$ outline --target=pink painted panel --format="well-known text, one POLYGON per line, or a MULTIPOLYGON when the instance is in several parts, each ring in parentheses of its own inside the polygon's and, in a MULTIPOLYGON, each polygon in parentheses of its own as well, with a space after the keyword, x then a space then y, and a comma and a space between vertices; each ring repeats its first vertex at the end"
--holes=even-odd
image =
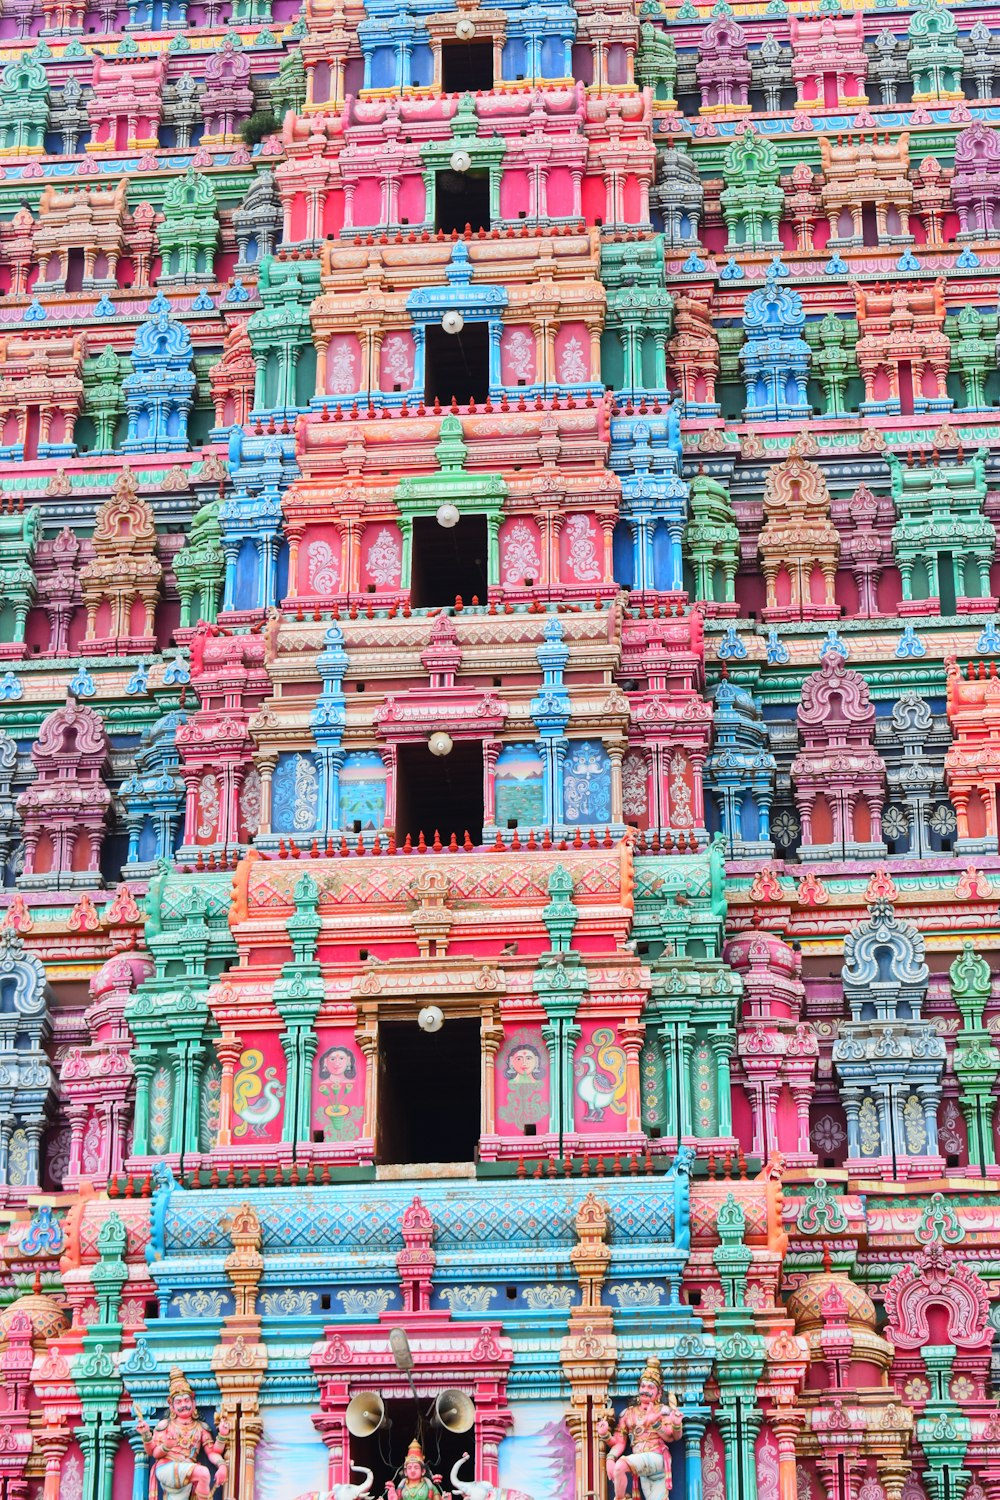
POLYGON ((353 1027, 322 1029, 318 1034, 318 1046, 313 1070, 311 1123, 314 1139, 332 1143, 354 1140, 362 1133, 366 1072, 366 1060, 357 1044, 353 1027))
POLYGON ((401 222, 411 225, 419 225, 425 223, 427 216, 426 200, 427 196, 423 177, 418 174, 411 174, 401 179, 399 190, 399 214, 401 222))
POLYGON ((787 607, 791 602, 791 580, 787 568, 781 567, 777 572, 775 579, 775 599, 777 607, 787 607))
POLYGON ((703 1494, 716 1500, 721 1500, 725 1495, 725 1476, 724 1449, 720 1433, 716 1427, 709 1426, 702 1437, 702 1470, 703 1494))
POLYGON ((758 1500, 779 1500, 779 1479, 778 1446, 776 1438, 768 1426, 763 1426, 757 1437, 755 1448, 756 1453, 757 1491, 758 1500))
POLYGON ((570 217, 573 213, 573 181, 571 171, 566 167, 554 167, 548 173, 546 187, 546 198, 547 212, 550 217, 570 217))
POLYGON ((60 1471, 59 1493, 67 1500, 83 1496, 84 1462, 82 1450, 78 1442, 73 1441, 68 1446, 61 1460, 60 1471))
POLYGON ((534 333, 528 324, 512 324, 504 327, 501 339, 501 378, 503 384, 512 386, 532 384, 536 378, 536 347, 534 333))
POLYGON ((217 839, 220 828, 222 784, 220 776, 215 771, 206 771, 201 777, 196 792, 194 842, 198 844, 209 844, 217 839))
POLYGON ((733 1131, 743 1151, 749 1154, 753 1149, 754 1139, 752 1107, 744 1087, 736 1082, 732 1090, 732 1121, 733 1131))
POLYGON ((528 174, 524 170, 507 170, 503 171, 500 187, 500 208, 501 218, 516 219, 521 214, 527 214, 529 206, 529 189, 528 174))
POLYGON ((677 749, 671 753, 667 762, 667 777, 666 800, 668 808, 668 821, 671 828, 684 829, 695 826, 696 814, 701 818, 701 810, 694 807, 694 788, 693 771, 689 758, 683 750, 677 749))
POLYGON ((550 1091, 549 1058, 540 1027, 536 1026, 506 1027, 503 1044, 498 1053, 495 1066, 496 1128, 499 1135, 520 1136, 526 1134, 526 1127, 534 1126, 534 1134, 542 1134, 548 1130, 550 1117, 550 1091))
POLYGON ((797 1151, 799 1136, 798 1115, 793 1094, 789 1086, 784 1084, 777 1099, 776 1116, 779 1149, 786 1152, 797 1151))
POLYGON ((628 224, 637 224, 641 222, 641 194, 639 178, 633 174, 629 174, 625 180, 623 192, 623 212, 624 222, 628 224))
POLYGON ((583 513, 574 513, 567 517, 559 537, 560 561, 560 576, 564 582, 575 585, 597 583, 603 580, 602 550, 603 540, 593 517, 583 513))
POLYGON ((557 332, 555 342, 556 378, 562 384, 582 384, 591 379, 590 352, 590 338, 586 325, 581 321, 571 321, 562 325, 557 332))
POLYGON ((365 527, 361 541, 361 587, 365 590, 370 583, 380 590, 398 589, 400 585, 402 558, 402 545, 399 527, 394 523, 374 523, 365 527))
POLYGON ((414 342, 412 334, 407 331, 395 331, 386 335, 381 344, 379 370, 379 389, 388 392, 404 392, 412 388, 414 373, 414 342))
POLYGON ((294 193, 291 204, 290 223, 291 238, 293 242, 307 238, 308 230, 308 212, 306 195, 302 193, 294 193))
POLYGON ((590 225, 605 221, 607 216, 607 207, 606 188, 604 180, 600 175, 589 175, 584 178, 582 186, 582 205, 584 220, 590 225))
POLYGON ((342 540, 335 527, 331 525, 308 527, 299 546, 297 590, 300 595, 327 597, 338 592, 342 586, 342 540))
POLYGON ((626 1063, 625 1052, 618 1043, 614 1026, 604 1021, 586 1021, 582 1025, 574 1061, 574 1126, 579 1132, 604 1134, 624 1132, 626 1128, 626 1063))
POLYGON ((381 185, 376 177, 364 177, 356 184, 353 199, 353 221, 356 226, 378 226, 381 218, 381 185))
POLYGON ((533 579, 537 583, 541 575, 542 544, 540 528, 533 519, 517 516, 504 521, 500 531, 500 566, 501 582, 505 587, 518 588, 526 586, 526 579, 533 579))
POLYGON ((119 1445, 115 1457, 112 1480, 112 1500, 131 1500, 132 1495, 135 1469, 135 1456, 127 1440, 123 1440, 119 1445))
POLYGON ((854 616, 859 610, 859 596, 858 587, 853 574, 845 569, 839 569, 835 576, 835 600, 842 608, 847 616, 854 616))
POLYGON ((328 394, 335 396, 353 394, 359 390, 361 378, 361 352, 359 338, 353 334, 338 334, 331 338, 326 357, 326 387, 328 394))
POLYGON ((286 1061, 281 1047, 279 1033, 274 1030, 244 1033, 233 1085, 233 1144, 274 1143, 281 1141, 286 1075, 286 1061))
POLYGON ((131 605, 128 629, 131 636, 136 637, 141 637, 145 635, 146 627, 146 612, 144 604, 141 598, 134 598, 131 605))
POLYGON ((112 607, 110 601, 104 598, 99 605, 95 617, 95 635, 97 639, 106 639, 110 636, 112 624, 112 607))
POLYGON ((343 227, 345 219, 345 196, 342 189, 336 189, 327 192, 323 201, 322 218, 322 228, 324 234, 338 235, 343 227))

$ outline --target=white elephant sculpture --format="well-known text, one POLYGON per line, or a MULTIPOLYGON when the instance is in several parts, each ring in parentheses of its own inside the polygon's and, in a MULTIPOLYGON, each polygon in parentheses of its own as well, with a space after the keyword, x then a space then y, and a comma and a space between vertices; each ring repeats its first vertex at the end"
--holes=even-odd
POLYGON ((330 1489, 320 1492, 312 1492, 299 1498, 299 1500, 358 1500, 369 1495, 374 1476, 373 1471, 363 1466, 351 1463, 350 1467, 354 1471, 364 1474, 368 1477, 361 1484, 343 1483, 335 1485, 330 1489))
POLYGON ((470 1455, 466 1452, 453 1467, 451 1475, 451 1490, 469 1500, 534 1500, 523 1491, 499 1487, 486 1480, 474 1480, 463 1483, 459 1477, 459 1471, 464 1463, 468 1461, 470 1455))

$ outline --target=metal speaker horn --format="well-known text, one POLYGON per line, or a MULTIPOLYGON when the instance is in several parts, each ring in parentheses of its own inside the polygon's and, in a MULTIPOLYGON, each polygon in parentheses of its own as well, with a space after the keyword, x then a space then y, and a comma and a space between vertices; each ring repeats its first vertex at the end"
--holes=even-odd
POLYGON ((433 1421, 447 1431, 457 1434, 467 1432, 473 1427, 475 1419, 475 1406, 473 1401, 461 1391, 448 1388, 437 1396, 434 1403, 433 1421))
POLYGON ((354 1436, 360 1438, 369 1437, 384 1424, 386 1418, 384 1402, 376 1392, 365 1391, 358 1394, 352 1398, 348 1405, 345 1418, 348 1431, 354 1436))

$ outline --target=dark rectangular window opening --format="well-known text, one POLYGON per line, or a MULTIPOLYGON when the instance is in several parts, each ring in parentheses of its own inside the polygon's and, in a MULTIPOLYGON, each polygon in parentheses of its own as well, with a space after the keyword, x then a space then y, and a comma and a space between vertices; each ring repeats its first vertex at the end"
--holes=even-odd
POLYGON ((460 40, 442 42, 442 88, 445 93, 457 93, 493 90, 494 84, 494 47, 492 39, 465 42, 460 40))
MULTIPOLYGON (((385 1400, 385 1420, 380 1428, 368 1437, 349 1436, 350 1458, 356 1464, 373 1470, 374 1478, 371 1494, 382 1495, 390 1481, 399 1482, 408 1447, 419 1431, 429 1472, 447 1479, 453 1467, 466 1451, 475 1451, 475 1431, 452 1433, 435 1423, 423 1423, 418 1430, 419 1412, 411 1398, 385 1400)), ((352 1377, 351 1395, 355 1396, 372 1387, 371 1381, 366 1383, 363 1372, 356 1372, 352 1377)), ((465 1465, 463 1474, 471 1478, 472 1462, 465 1465)), ((443 1390, 450 1382, 442 1378, 440 1384, 443 1390)), ((429 1403, 421 1402, 423 1409, 429 1403)))
POLYGON ((450 753, 441 757, 433 755, 425 742, 399 745, 397 753, 397 842, 401 844, 409 834, 415 846, 422 831, 429 845, 437 831, 443 843, 449 843, 452 832, 461 846, 467 831, 473 845, 481 844, 483 833, 483 765, 481 740, 455 740, 450 753))
POLYGON ((415 1007, 413 1019, 379 1023, 379 1115, 377 1157, 380 1164, 403 1164, 475 1161, 480 1131, 481 1040, 479 1019, 447 1018, 438 1032, 425 1032, 417 1025, 415 1007))
POLYGON ((954 616, 957 611, 957 601, 954 560, 952 552, 938 552, 938 591, 940 614, 944 616, 954 616))
POLYGON ((68 250, 65 284, 65 292, 70 293, 77 293, 82 291, 85 271, 85 251, 79 247, 73 247, 68 250))
POLYGON ((862 218, 863 246, 872 248, 877 247, 879 243, 876 209, 874 203, 863 203, 862 208, 862 218))
POLYGON ((473 170, 458 172, 448 169, 435 173, 435 228, 447 234, 473 232, 491 229, 489 172, 473 170))
POLYGON ((483 404, 489 395, 489 325, 485 322, 467 322, 458 334, 450 334, 437 324, 428 325, 426 331, 425 366, 425 402, 431 406, 436 399, 443 405, 449 405, 453 398, 465 406, 471 399, 483 404))
POLYGON ((475 598, 481 603, 486 603, 488 542, 486 517, 480 514, 462 515, 455 527, 442 527, 434 517, 416 517, 413 526, 410 600, 413 608, 453 607, 459 597, 466 606, 475 598))

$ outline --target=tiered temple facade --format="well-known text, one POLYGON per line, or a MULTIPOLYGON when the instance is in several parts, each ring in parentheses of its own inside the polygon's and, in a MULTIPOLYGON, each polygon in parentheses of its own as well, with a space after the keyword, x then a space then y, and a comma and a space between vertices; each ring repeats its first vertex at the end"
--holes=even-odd
POLYGON ((0 1500, 188 1500, 297 1500, 301 1497, 500 1500, 1000 1500, 1000 978, 994 975, 1000 894, 1000 7, 924 0, 496 0, 0 0, 0 1500))

